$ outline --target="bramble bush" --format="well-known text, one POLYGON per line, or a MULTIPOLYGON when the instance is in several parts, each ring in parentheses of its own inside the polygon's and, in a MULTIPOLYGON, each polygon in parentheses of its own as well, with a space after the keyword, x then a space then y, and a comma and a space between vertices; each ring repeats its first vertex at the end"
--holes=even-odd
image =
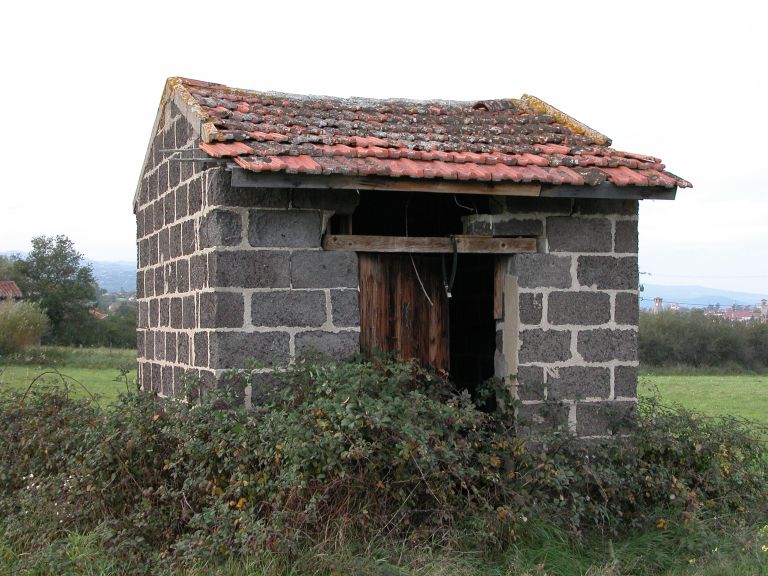
MULTIPOLYGON (((131 394, 104 410, 49 389, 0 395, 0 516, 5 517, 5 538, 30 551, 73 531, 101 530, 116 555, 140 564, 150 558, 185 564, 268 550, 287 556, 309 546, 337 549, 348 543, 393 539, 490 549, 519 538, 530 519, 555 525, 576 536, 590 532, 613 536, 638 527, 700 526, 703 520, 767 513, 768 474, 760 432, 743 421, 710 419, 652 401, 642 403, 630 436, 587 445, 557 433, 530 441, 513 438, 511 414, 480 412, 466 393, 457 392, 447 380, 417 365, 384 358, 370 361, 299 363, 286 371, 272 389, 260 391, 262 403, 249 411, 224 391, 207 391, 200 402, 165 401, 146 393, 131 394)), ((233 381, 242 386, 244 375, 233 375, 233 381)))
POLYGON ((39 344, 41 336, 48 326, 48 319, 44 312, 35 303, 25 302, 16 303, 3 301, 0 305, 0 355, 17 353, 35 344, 39 344))

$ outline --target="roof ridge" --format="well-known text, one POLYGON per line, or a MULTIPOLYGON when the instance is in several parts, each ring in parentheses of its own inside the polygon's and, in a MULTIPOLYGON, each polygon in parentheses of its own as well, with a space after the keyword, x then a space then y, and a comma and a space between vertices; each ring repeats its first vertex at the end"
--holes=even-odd
POLYGON ((535 111, 548 114, 552 116, 560 123, 577 133, 585 136, 593 140, 600 145, 610 146, 612 142, 611 138, 595 130, 537 97, 532 95, 524 94, 521 99, 525 103, 535 111))

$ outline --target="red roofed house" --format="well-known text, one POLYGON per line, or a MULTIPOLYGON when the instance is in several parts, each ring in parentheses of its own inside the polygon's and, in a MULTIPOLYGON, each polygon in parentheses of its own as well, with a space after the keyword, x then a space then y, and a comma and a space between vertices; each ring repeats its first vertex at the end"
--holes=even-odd
POLYGON ((0 280, 0 302, 17 302, 23 300, 23 294, 14 281, 4 280, 0 280))
POLYGON ((396 351, 447 372, 461 385, 471 390, 493 375, 507 380, 520 400, 520 431, 559 426, 587 438, 619 431, 636 403, 638 299, 637 236, 638 199, 673 199, 677 188, 691 184, 666 171, 659 158, 614 150, 609 139, 535 97, 468 102, 353 99, 291 95, 235 89, 211 83, 171 77, 164 90, 134 202, 137 221, 140 380, 144 388, 173 396, 185 372, 193 371, 212 385, 229 369, 244 368, 251 357, 261 365, 249 399, 272 382, 271 374, 312 349, 340 359, 357 352, 396 351))
POLYGON ((723 312, 723 317, 728 320, 746 322, 754 320, 759 320, 761 315, 759 311, 751 310, 737 310, 733 308, 726 308, 723 312))

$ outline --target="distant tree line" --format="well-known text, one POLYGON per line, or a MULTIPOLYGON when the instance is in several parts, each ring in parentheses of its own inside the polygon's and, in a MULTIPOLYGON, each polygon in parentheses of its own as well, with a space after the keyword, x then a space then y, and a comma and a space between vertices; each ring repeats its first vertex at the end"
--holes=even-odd
POLYGON ((93 313, 97 306, 100 292, 90 265, 84 263, 83 255, 76 251, 73 242, 64 235, 53 236, 39 236, 32 239, 32 249, 25 258, 0 256, 0 279, 14 280, 22 292, 25 301, 20 305, 4 306, 0 314, 0 331, 6 335, 0 349, 0 353, 10 353, 36 340, 46 345, 136 347, 136 310, 127 304, 103 319, 97 319, 93 313))
POLYGON ((639 340, 641 364, 648 366, 671 366, 680 365, 696 367, 730 367, 761 371, 768 369, 768 325, 755 322, 737 322, 705 315, 702 311, 693 311, 684 314, 672 311, 663 311, 659 313, 641 312, 639 340))

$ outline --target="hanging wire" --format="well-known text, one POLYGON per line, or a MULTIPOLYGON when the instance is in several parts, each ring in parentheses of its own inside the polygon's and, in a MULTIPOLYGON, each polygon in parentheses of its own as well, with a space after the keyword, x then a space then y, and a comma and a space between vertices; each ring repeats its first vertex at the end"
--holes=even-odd
MULTIPOLYGON (((433 307, 434 303, 427 292, 424 284, 421 278, 414 259, 413 254, 409 253, 410 260, 420 286, 422 291, 430 306, 433 307)), ((411 198, 410 194, 406 200, 405 209, 405 236, 408 237, 408 213, 409 203, 411 198)))
POLYGON ((460 203, 458 199, 456 194, 453 194, 454 201, 456 205, 467 210, 471 212, 473 211, 477 214, 479 214, 478 210, 476 206, 473 208, 460 203))

